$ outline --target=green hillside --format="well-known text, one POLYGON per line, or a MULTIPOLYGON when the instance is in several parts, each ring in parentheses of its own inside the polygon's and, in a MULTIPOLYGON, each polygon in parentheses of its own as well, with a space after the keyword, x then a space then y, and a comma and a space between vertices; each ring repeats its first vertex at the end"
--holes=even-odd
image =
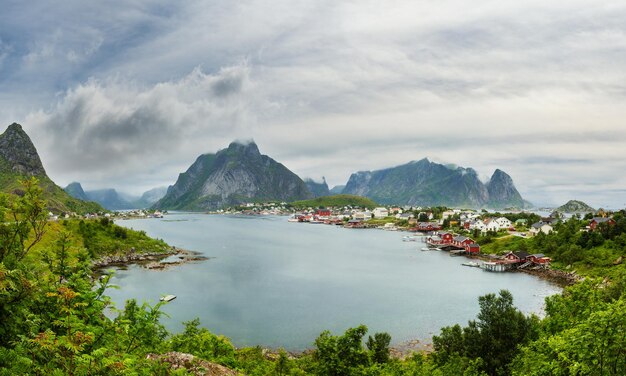
POLYGON ((21 181, 35 177, 43 190, 43 197, 46 202, 47 210, 55 212, 74 212, 81 213, 105 211, 99 204, 92 202, 86 202, 73 198, 51 180, 47 175, 39 157, 36 149, 29 137, 19 124, 12 123, 4 133, 0 134, 0 192, 20 194, 21 190, 21 181))
POLYGON ((297 201, 291 203, 290 205, 297 208, 318 207, 343 207, 347 206, 367 208, 371 209, 380 205, 368 198, 355 195, 341 194, 337 195, 320 197, 313 199, 297 201))

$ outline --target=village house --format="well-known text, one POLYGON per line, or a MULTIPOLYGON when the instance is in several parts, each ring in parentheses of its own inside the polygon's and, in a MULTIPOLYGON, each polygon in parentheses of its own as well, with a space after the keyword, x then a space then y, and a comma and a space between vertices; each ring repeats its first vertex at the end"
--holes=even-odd
POLYGON ((502 228, 501 226, 495 219, 489 218, 484 221, 485 226, 484 231, 492 231, 497 232, 502 228))
POLYGON ((352 218, 356 220, 363 221, 369 220, 372 219, 372 213, 369 211, 357 211, 352 214, 352 218))
POLYGON ((493 220, 499 224, 501 229, 508 229, 513 227, 512 223, 508 218, 504 217, 500 217, 493 220))
POLYGON ((437 231, 441 229, 441 227, 438 223, 434 222, 419 222, 414 229, 415 231, 422 232, 426 232, 437 231))
POLYGON ((594 232, 598 226, 599 225, 603 223, 605 223, 610 226, 614 225, 615 221, 611 218, 607 217, 595 217, 590 221, 589 225, 589 229, 594 232))
POLYGON ((382 207, 378 207, 373 210, 374 219, 375 218, 384 218, 389 216, 389 212, 387 208, 382 207))
POLYGON ((540 254, 533 254, 528 256, 526 260, 533 263, 534 264, 542 265, 546 265, 550 263, 551 259, 543 254, 538 253, 540 254))
POLYGON ((553 226, 549 223, 541 221, 540 222, 534 223, 531 227, 529 231, 530 235, 533 236, 537 235, 541 232, 547 235, 554 231, 553 226))
POLYGON ((517 251, 519 252, 509 252, 504 256, 505 260, 512 261, 517 263, 521 263, 525 262, 529 255, 527 252, 521 251, 517 251))
POLYGON ((415 217, 414 216, 412 213, 400 213, 395 215, 395 218, 401 220, 407 220, 407 221, 415 217))

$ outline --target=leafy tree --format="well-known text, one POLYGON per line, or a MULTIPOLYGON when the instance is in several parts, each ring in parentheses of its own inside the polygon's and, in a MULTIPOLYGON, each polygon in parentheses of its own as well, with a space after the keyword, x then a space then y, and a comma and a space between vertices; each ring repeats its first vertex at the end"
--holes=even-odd
POLYGON ((452 359, 458 357, 474 360, 480 359, 481 369, 489 375, 509 374, 508 365, 517 354, 519 345, 526 343, 537 336, 537 318, 533 316, 527 317, 513 306, 513 298, 510 292, 503 290, 498 295, 490 294, 479 297, 480 311, 476 321, 470 321, 464 329, 457 325, 450 327, 443 328, 440 335, 433 337, 433 344, 436 351, 435 359, 441 367, 446 364, 452 359))
POLYGON ((315 358, 318 363, 317 374, 322 375, 350 375, 356 368, 369 366, 369 359, 367 351, 362 346, 363 337, 367 332, 367 328, 364 324, 357 327, 348 329, 342 336, 334 336, 328 331, 323 331, 315 341, 316 349, 315 358))
POLYGON ((372 360, 376 363, 387 363, 389 360, 389 347, 391 340, 391 336, 387 333, 375 333, 374 337, 370 336, 369 337, 366 344, 372 355, 372 360))
POLYGON ((227 366, 234 367, 236 363, 234 346, 223 336, 218 336, 211 333, 205 328, 199 328, 200 322, 197 318, 191 321, 184 322, 185 329, 182 333, 172 336, 168 342, 171 350, 176 351, 193 354, 206 360, 215 362, 227 366))

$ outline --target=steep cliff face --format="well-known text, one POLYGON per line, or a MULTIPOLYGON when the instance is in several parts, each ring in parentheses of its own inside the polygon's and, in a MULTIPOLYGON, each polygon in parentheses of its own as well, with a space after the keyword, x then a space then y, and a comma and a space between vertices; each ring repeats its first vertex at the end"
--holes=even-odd
POLYGON ((85 201, 89 201, 89 199, 86 193, 83 189, 81 184, 78 182, 73 182, 64 188, 64 191, 68 193, 71 196, 77 199, 79 199, 85 201))
POLYGON ((180 174, 176 183, 168 188, 166 195, 154 205, 154 208, 188 210, 210 210, 238 204, 243 202, 272 200, 291 201, 313 197, 305 183, 296 175, 281 164, 269 157, 260 153, 256 143, 245 143, 232 142, 229 147, 214 154, 200 155, 185 173, 180 174))
POLYGON ((108 210, 124 210, 137 208, 137 206, 120 196, 120 195, 116 190, 111 188, 103 189, 85 192, 90 201, 94 201, 98 203, 108 210))
POLYGON ((45 171, 36 149, 29 137, 24 131, 19 123, 12 123, 0 137, 0 155, 6 162, 11 172, 21 175, 28 176, 42 176, 47 175, 45 171))
POLYGON ((456 207, 470 207, 474 208, 507 206, 523 205, 523 201, 507 175, 499 170, 494 173, 493 183, 486 185, 481 182, 475 170, 469 168, 453 167, 431 162, 427 158, 391 168, 374 171, 363 171, 352 174, 342 193, 365 196, 383 204, 404 204, 416 206, 433 206, 440 205, 456 207), (489 186, 493 190, 496 200, 492 202, 489 186))
POLYGON ((496 169, 487 185, 487 189, 489 194, 489 199, 488 203, 490 207, 498 209, 509 207, 513 207, 524 208, 525 203, 522 197, 516 188, 511 177, 500 169, 496 169))
POLYGON ((95 203, 83 201, 72 197, 59 187, 48 177, 35 147, 30 138, 19 124, 13 122, 0 137, 0 192, 15 193, 21 189, 20 180, 32 177, 37 177, 43 190, 43 196, 47 202, 49 210, 59 212, 94 212, 103 211, 102 207, 95 203))
POLYGON ((328 196, 331 194, 328 186, 326 182, 325 178, 322 178, 322 183, 316 182, 311 179, 305 179, 304 181, 308 189, 315 198, 319 197, 328 196))

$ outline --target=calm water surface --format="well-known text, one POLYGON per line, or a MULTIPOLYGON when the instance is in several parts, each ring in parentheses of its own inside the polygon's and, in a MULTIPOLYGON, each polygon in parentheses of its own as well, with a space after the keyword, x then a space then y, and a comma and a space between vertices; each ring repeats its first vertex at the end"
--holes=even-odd
POLYGON ((541 313, 544 297, 560 292, 558 287, 529 275, 514 273, 491 273, 460 265, 466 258, 452 257, 443 252, 421 252, 422 243, 401 241, 406 233, 375 230, 352 230, 333 226, 290 223, 283 217, 243 217, 181 213, 168 215, 163 219, 150 219, 118 221, 120 225, 146 231, 150 236, 160 238, 175 246, 200 252, 211 260, 183 265, 164 271, 149 270, 134 266, 118 271, 112 282, 122 288, 109 290, 109 294, 120 308, 129 297, 155 304, 164 294, 174 294, 178 298, 162 308, 170 317, 163 320, 171 331, 181 331, 183 322, 199 317, 203 325, 215 333, 227 335, 236 346, 260 345, 298 350, 312 347, 314 341, 321 331, 328 329, 337 334, 362 323, 368 326, 370 333, 385 331, 391 333, 394 344, 417 338, 427 340, 443 326, 459 323, 464 324, 478 313, 477 297, 506 288, 512 292, 517 306, 524 312, 541 313))

